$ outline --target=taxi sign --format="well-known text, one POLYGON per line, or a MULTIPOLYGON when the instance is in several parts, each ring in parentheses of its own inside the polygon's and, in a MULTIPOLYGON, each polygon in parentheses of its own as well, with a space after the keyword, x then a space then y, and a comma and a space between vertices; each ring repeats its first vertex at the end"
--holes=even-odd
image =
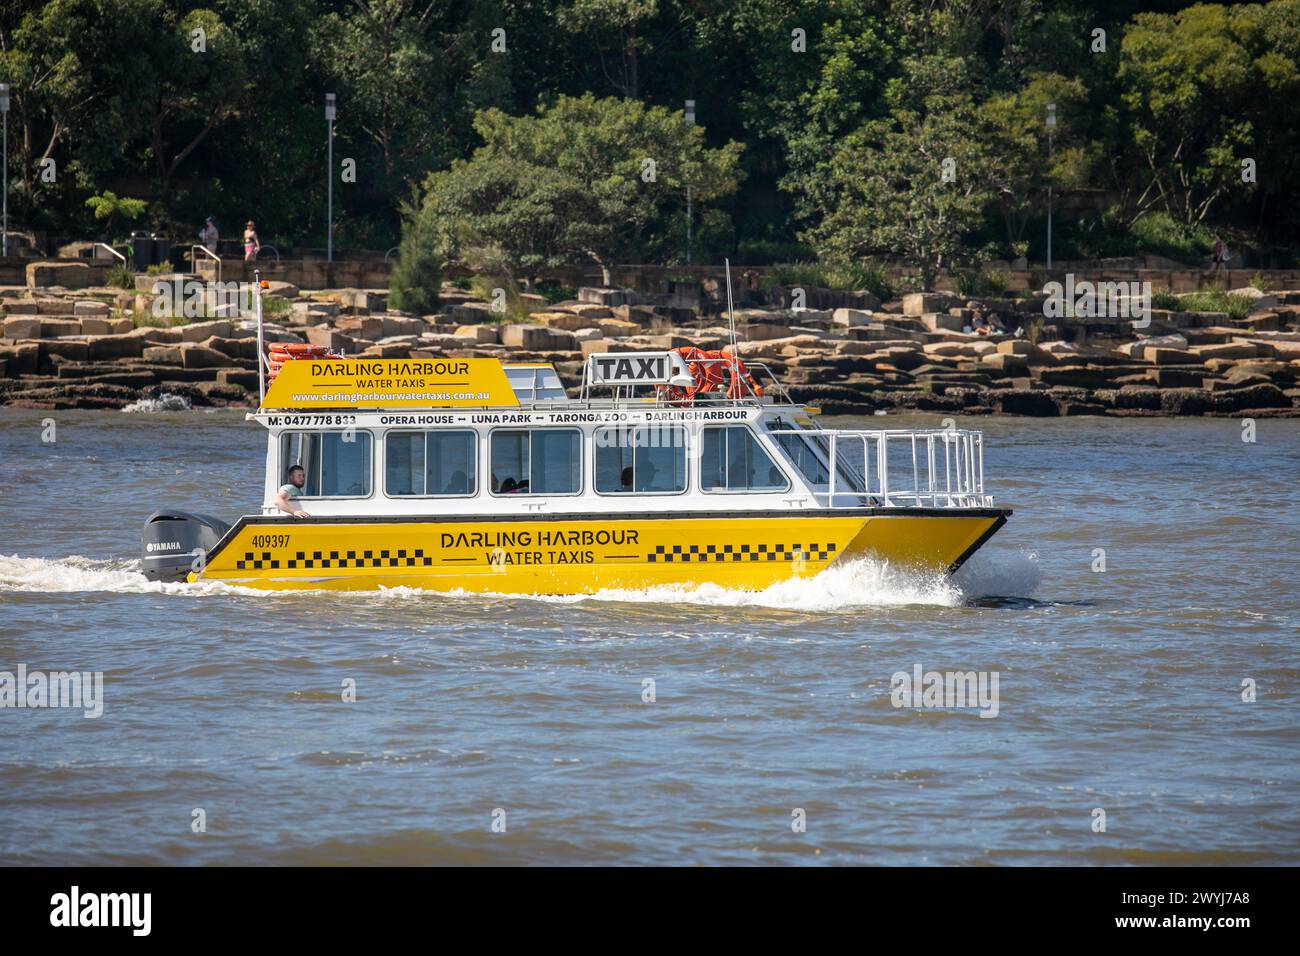
POLYGON ((675 380, 684 378, 694 381, 686 364, 679 353, 665 351, 596 353, 588 357, 588 382, 593 385, 633 385, 676 384, 675 380))

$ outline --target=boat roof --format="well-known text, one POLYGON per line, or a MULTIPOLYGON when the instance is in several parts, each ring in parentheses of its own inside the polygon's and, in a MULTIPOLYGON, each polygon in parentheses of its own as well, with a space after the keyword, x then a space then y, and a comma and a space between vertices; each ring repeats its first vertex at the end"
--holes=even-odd
MULTIPOLYGON (((570 397, 553 365, 545 362, 506 363, 497 358, 435 358, 373 359, 361 357, 319 356, 283 362, 263 395, 256 417, 274 412, 353 410, 357 411, 505 409, 572 407, 591 408, 661 405, 667 389, 679 388, 694 381, 679 353, 673 351, 591 353, 586 364, 579 398, 570 397)), ((774 386, 769 394, 751 392, 734 398, 716 392, 691 402, 696 407, 759 407, 777 404, 796 408, 773 375, 759 362, 748 366, 749 373, 763 373, 774 386)))

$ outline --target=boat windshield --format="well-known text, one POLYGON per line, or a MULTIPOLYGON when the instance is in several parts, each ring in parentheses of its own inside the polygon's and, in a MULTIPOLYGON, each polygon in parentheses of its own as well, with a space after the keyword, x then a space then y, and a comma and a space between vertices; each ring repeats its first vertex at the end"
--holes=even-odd
MULTIPOLYGON (((829 471, 831 456, 830 444, 832 432, 823 430, 808 417, 798 414, 787 417, 777 416, 767 420, 766 427, 785 456, 811 486, 814 492, 828 493, 830 484, 829 471)), ((837 470, 836 495, 866 495, 868 491, 865 475, 867 471, 867 446, 863 441, 842 441, 837 444, 835 457, 837 470)))

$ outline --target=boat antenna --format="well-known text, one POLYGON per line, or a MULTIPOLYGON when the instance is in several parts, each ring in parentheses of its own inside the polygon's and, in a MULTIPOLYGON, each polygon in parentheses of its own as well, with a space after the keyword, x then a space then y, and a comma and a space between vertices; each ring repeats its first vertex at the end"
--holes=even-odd
POLYGON ((263 314, 261 291, 260 270, 254 269, 254 293, 257 328, 258 367, 259 383, 259 407, 263 406, 265 399, 265 365, 266 359, 264 345, 263 314))
POLYGON ((733 299, 729 263, 729 259, 724 259, 724 263, 726 280, 730 335, 733 355, 737 355, 736 338, 736 334, 733 299))

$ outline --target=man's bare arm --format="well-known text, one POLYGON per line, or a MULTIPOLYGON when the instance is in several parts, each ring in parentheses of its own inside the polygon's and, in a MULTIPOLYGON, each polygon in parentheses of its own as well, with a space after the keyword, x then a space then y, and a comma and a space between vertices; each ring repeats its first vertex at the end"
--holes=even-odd
POLYGON ((310 517, 308 513, 294 505, 285 492, 279 492, 275 500, 276 507, 281 511, 296 517, 310 517))

